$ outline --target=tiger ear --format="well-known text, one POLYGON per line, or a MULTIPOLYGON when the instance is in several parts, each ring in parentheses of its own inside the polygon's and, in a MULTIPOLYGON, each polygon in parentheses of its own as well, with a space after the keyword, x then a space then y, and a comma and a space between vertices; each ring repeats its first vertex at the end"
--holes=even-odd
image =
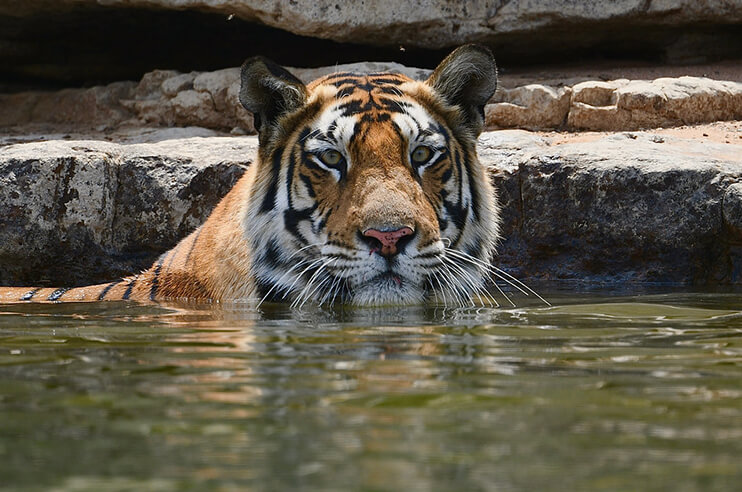
POLYGON ((494 57, 489 49, 481 45, 469 44, 456 49, 441 62, 426 82, 430 86, 450 105, 459 106, 463 111, 465 122, 477 135, 481 133, 484 123, 484 106, 493 95, 497 87, 497 71, 494 57))
POLYGON ((262 57, 254 57, 245 61, 241 68, 241 84, 239 98, 242 105, 254 115, 254 124, 261 140, 265 139, 266 131, 274 125, 282 115, 292 112, 304 105, 307 97, 307 91, 305 85, 296 77, 282 67, 269 60, 262 57))

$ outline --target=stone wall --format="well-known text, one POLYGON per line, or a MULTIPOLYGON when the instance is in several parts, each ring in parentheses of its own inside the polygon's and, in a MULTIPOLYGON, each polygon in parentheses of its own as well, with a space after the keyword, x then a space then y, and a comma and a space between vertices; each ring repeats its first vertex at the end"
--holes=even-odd
MULTIPOLYGON (((553 85, 533 83, 507 88, 513 83, 506 78, 485 110, 487 129, 518 128, 537 130, 598 130, 619 131, 684 125, 726 120, 742 119, 742 82, 685 76, 674 78, 664 77, 651 80, 584 81, 571 85, 553 85)), ((0 105, 6 109, 0 113, 0 129, 38 124, 50 124, 85 131, 123 126, 200 127, 238 133, 254 133, 252 117, 239 103, 239 67, 210 72, 182 73, 170 70, 159 70, 147 73, 139 83, 123 82, 86 89, 68 89, 56 92, 34 92, 0 95, 0 105)), ((374 63, 369 62, 312 69, 291 69, 304 83, 336 70, 368 72, 397 71, 419 80, 427 79, 431 70, 407 67, 393 63, 374 63)))
MULTIPOLYGON (((591 141, 564 144, 520 130, 485 133, 480 140, 481 161, 491 169, 503 207, 503 238, 496 264, 523 279, 710 284, 742 284, 742 169, 739 144, 707 144, 645 132, 619 133, 591 141)), ((255 137, 215 137, 181 138, 153 133, 147 143, 57 140, 0 146, 0 217, 0 284, 35 284, 66 285, 108 280, 147 267, 156 257, 197 226, 252 161, 257 145, 255 137)))

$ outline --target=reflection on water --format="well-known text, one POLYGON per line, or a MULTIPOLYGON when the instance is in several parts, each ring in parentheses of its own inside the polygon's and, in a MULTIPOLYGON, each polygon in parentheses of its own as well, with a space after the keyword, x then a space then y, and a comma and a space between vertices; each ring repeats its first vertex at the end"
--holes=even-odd
POLYGON ((205 305, 144 306, 126 303, 0 306, 0 488, 7 490, 631 490, 737 491, 742 477, 742 301, 739 294, 680 294, 625 297, 595 295, 578 297, 552 294, 552 308, 536 303, 511 309, 442 309, 434 307, 292 311, 283 306, 205 305))

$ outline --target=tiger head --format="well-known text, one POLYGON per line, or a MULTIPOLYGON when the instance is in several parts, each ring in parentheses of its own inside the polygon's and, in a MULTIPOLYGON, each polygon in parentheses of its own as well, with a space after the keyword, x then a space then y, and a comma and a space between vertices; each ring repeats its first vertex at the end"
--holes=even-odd
POLYGON ((469 304, 475 296, 482 294, 498 234, 500 218, 494 190, 476 154, 476 141, 483 128, 484 106, 496 90, 496 66, 489 49, 469 44, 452 52, 423 83, 392 73, 334 73, 306 85, 287 71, 262 57, 248 59, 242 67, 240 101, 254 116, 259 135, 259 157, 254 181, 242 225, 251 250, 253 271, 258 293, 266 299, 290 299, 297 305, 305 302, 371 305, 420 303, 429 298, 448 305, 469 304))

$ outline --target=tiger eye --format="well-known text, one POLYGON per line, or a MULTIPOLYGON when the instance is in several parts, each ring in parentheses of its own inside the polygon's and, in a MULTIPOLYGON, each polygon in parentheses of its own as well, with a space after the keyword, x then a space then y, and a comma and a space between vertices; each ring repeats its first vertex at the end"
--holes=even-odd
POLYGON ((335 167, 340 164, 343 158, 342 154, 335 150, 327 150, 322 152, 319 156, 323 163, 329 166, 335 167))
POLYGON ((432 151, 429 147, 425 146, 419 146, 414 149, 411 155, 412 162, 418 164, 422 164, 426 162, 430 159, 432 155, 432 151))

